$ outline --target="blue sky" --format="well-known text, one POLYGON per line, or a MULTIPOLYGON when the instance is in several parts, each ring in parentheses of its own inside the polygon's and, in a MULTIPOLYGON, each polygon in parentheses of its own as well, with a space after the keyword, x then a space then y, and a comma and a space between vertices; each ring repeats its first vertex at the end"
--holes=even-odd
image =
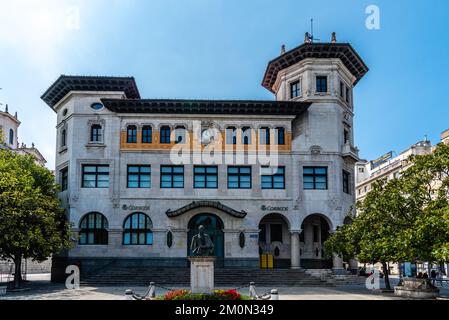
POLYGON ((309 30, 311 16, 315 22, 315 36, 323 41, 329 41, 331 32, 335 30, 339 42, 350 42, 371 69, 354 91, 356 143, 365 159, 373 159, 390 150, 400 152, 426 135, 434 142, 438 142, 440 132, 449 128, 449 108, 446 97, 449 92, 449 34, 447 24, 449 2, 444 0, 416 1, 376 1, 372 0, 310 1, 291 0, 287 1, 189 0, 70 0, 12 1, 0 0, 0 88, 0 103, 8 103, 11 112, 18 111, 22 123, 18 138, 29 145, 34 142, 48 160, 50 169, 54 167, 55 133, 56 118, 52 110, 40 100, 40 96, 60 74, 135 76, 142 96, 148 98, 264 99, 275 99, 272 95, 260 85, 267 63, 279 54, 281 44, 285 44, 288 50, 302 43, 305 32, 309 30), (365 7, 373 4, 380 8, 380 30, 368 30, 365 26, 365 7), (79 24, 76 18, 79 11, 79 24))

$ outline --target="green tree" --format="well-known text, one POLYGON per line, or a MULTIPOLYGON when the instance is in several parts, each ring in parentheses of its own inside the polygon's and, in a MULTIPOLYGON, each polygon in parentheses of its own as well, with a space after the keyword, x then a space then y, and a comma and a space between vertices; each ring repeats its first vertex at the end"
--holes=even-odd
POLYGON ((409 159, 411 166, 405 170, 400 178, 388 181, 383 180, 373 183, 372 188, 363 201, 357 203, 357 209, 358 215, 351 225, 339 228, 324 245, 328 254, 333 252, 348 257, 355 257, 360 261, 366 263, 373 263, 380 262, 384 269, 386 288, 390 288, 387 266, 387 262, 421 261, 440 262, 449 261, 449 146, 440 143, 432 154, 414 156, 409 159))
POLYGON ((35 261, 42 262, 53 254, 70 246, 69 226, 66 220, 64 212, 57 197, 58 187, 51 172, 47 169, 36 164, 33 157, 21 155, 7 150, 0 150, 0 257, 4 259, 11 259, 15 265, 14 286, 19 288, 21 283, 21 262, 23 258, 30 258, 35 261))

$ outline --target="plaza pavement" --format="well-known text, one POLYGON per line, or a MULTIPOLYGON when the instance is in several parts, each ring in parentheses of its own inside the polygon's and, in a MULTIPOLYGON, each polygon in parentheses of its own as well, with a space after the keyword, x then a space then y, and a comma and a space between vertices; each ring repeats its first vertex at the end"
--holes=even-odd
MULTIPOLYGON (((78 290, 69 290, 65 288, 64 284, 53 284, 49 282, 50 274, 40 274, 38 275, 29 275, 27 279, 29 282, 25 285, 31 290, 27 291, 14 293, 9 293, 5 296, 0 296, 0 300, 123 300, 125 289, 131 289, 136 293, 142 295, 147 291, 147 287, 143 286, 139 287, 125 287, 121 286, 113 287, 107 286, 103 287, 83 286, 78 290)), ((346 286, 328 287, 278 287, 280 300, 388 300, 399 299, 391 293, 385 293, 369 291, 362 285, 344 285, 346 286)), ((269 291, 274 288, 256 287, 257 294, 261 294, 269 291)), ((161 288, 156 288, 156 295, 162 295, 168 291, 161 288)), ((441 291, 443 296, 449 297, 449 290, 445 289, 441 291)), ((238 290, 243 294, 248 294, 248 288, 238 290)), ((178 289, 175 286, 169 288, 178 289)), ((222 289, 232 289, 230 288, 219 288, 222 289)), ((396 281, 393 277, 393 283, 396 281)))

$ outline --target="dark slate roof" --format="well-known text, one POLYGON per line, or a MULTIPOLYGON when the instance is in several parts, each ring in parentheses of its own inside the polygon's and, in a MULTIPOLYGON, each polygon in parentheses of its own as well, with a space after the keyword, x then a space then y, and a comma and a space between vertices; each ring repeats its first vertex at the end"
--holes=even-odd
POLYGON ((360 57, 350 44, 346 43, 305 43, 285 53, 273 60, 269 62, 263 79, 262 84, 265 88, 273 92, 272 87, 276 80, 278 72, 283 69, 287 68, 307 58, 339 58, 348 69, 356 78, 354 85, 368 72, 368 68, 360 57))
POLYGON ((101 99, 102 102, 106 108, 114 112, 121 113, 142 113, 165 114, 222 114, 237 115, 241 114, 246 115, 298 115, 303 113, 312 103, 287 101, 265 101, 243 100, 176 100, 170 99, 166 100, 152 99, 101 99))
POLYGON ((134 78, 135 77, 118 77, 96 76, 77 76, 61 75, 46 91, 41 97, 50 107, 54 107, 65 95, 71 91, 121 91, 125 92, 127 98, 137 99, 141 98, 134 78))
POLYGON ((185 206, 173 211, 169 208, 166 212, 167 217, 176 217, 188 212, 194 209, 204 207, 215 208, 219 210, 237 218, 244 218, 247 214, 247 212, 243 210, 242 211, 238 211, 223 204, 217 201, 209 201, 206 200, 202 201, 195 201, 185 206))

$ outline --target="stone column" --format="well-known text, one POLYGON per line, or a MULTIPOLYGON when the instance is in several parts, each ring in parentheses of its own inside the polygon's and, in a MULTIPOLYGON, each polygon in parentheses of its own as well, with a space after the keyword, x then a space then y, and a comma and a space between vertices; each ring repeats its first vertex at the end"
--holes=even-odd
POLYGON ((355 258, 349 260, 349 268, 351 272, 351 273, 356 274, 357 274, 358 268, 358 262, 355 258))
POLYGON ((333 270, 335 274, 342 274, 346 273, 343 267, 343 262, 341 257, 336 254, 333 254, 333 270))
POLYGON ((301 231, 297 230, 291 230, 291 268, 294 269, 300 269, 300 241, 299 236, 301 231))

